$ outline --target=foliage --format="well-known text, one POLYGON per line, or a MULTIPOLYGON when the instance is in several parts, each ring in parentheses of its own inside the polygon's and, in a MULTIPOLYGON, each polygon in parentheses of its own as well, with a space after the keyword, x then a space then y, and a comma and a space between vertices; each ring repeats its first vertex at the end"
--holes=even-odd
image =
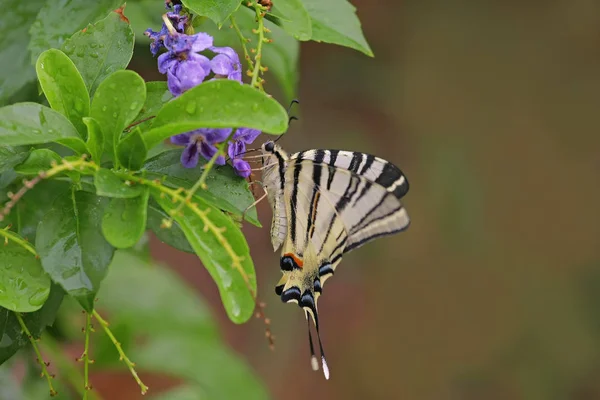
POLYGON ((217 284, 226 313, 234 323, 244 323, 252 316, 256 305, 256 278, 249 247, 240 229, 241 218, 260 227, 248 182, 240 176, 240 168, 223 164, 227 143, 243 130, 251 128, 269 134, 282 134, 287 129, 288 117, 284 107, 266 92, 264 73, 271 70, 285 96, 290 99, 296 90, 299 41, 313 40, 339 44, 373 55, 362 34, 354 9, 346 0, 276 2, 272 8, 260 2, 183 0, 184 8, 168 14, 172 21, 180 21, 187 35, 206 31, 220 47, 212 46, 214 79, 196 82, 182 94, 173 93, 171 80, 182 62, 167 40, 185 35, 168 24, 150 35, 154 49, 161 49, 163 39, 172 60, 168 76, 169 82, 148 82, 127 67, 134 54, 134 41, 150 44, 138 27, 151 22, 154 29, 162 23, 160 14, 148 14, 163 0, 137 0, 120 9, 121 1, 53 0, 18 2, 2 0, 6 23, 0 29, 6 43, 0 53, 0 146, 0 234, 6 245, 0 249, 0 363, 4 363, 23 347, 30 346, 37 353, 38 365, 52 393, 68 384, 86 397, 93 395, 89 381, 92 353, 97 357, 97 369, 110 365, 120 356, 142 389, 146 389, 124 350, 133 355, 142 371, 152 371, 181 377, 186 384, 156 398, 185 398, 198 391, 209 393, 211 398, 266 398, 266 394, 247 367, 224 346, 204 305, 172 274, 143 260, 135 250, 145 239, 147 231, 153 231, 159 239, 176 248, 196 254, 217 284), (41 356, 40 347, 60 360, 61 346, 50 336, 38 345, 36 340, 54 321, 65 296, 64 310, 73 311, 77 303, 86 313, 82 378, 65 363, 61 382, 54 384, 41 356), (166 138, 188 132, 192 141, 202 129, 205 141, 212 129, 230 129, 232 133, 210 145, 211 157, 200 160, 192 170, 181 166, 182 148, 159 151, 166 138), (108 334, 96 349, 88 348, 92 319, 108 334), (115 324, 118 340, 96 308, 108 310, 115 324), (124 345, 144 334, 143 345, 124 345), (230 46, 243 52, 243 68, 230 46), (29 94, 36 83, 43 97, 29 94), (219 70, 229 70, 229 79, 218 74, 219 70), (245 71, 239 80, 238 65, 245 71), (143 285, 131 284, 142 279, 143 285))

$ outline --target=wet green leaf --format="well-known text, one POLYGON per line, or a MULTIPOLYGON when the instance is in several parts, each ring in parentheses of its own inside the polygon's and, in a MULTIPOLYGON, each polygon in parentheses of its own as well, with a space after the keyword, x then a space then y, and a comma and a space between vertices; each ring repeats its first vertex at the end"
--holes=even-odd
POLYGON ((0 246, 0 306, 15 312, 31 312, 40 309, 48 297, 50 290, 50 279, 45 273, 40 262, 35 255, 17 243, 9 239, 9 241, 0 246))
MULTIPOLYGON (((0 326, 5 320, 5 326, 3 334, 0 338, 0 365, 10 358, 21 348, 31 343, 23 331, 13 312, 7 309, 0 307, 0 326)), ((23 319, 25 324, 34 338, 39 338, 44 329, 53 323, 63 298, 64 292, 59 286, 53 284, 48 297, 42 308, 34 312, 24 314, 23 319)))
POLYGON ((153 118, 146 121, 149 117, 155 117, 164 105, 173 98, 173 96, 168 89, 166 81, 154 81, 150 82, 146 82, 146 100, 144 105, 138 116, 134 120, 134 122, 145 121, 135 126, 144 131, 148 130, 151 126, 153 122, 153 118))
POLYGON ((42 89, 52 109, 59 112, 69 119, 84 139, 86 136, 87 130, 82 120, 83 117, 88 117, 90 110, 90 98, 82 77, 73 63, 62 51, 55 49, 49 49, 41 54, 36 63, 36 72, 42 89))
POLYGON ((310 16, 312 21, 312 40, 319 42, 323 42, 341 45, 358 50, 369 56, 373 56, 373 53, 363 34, 360 21, 356 14, 356 8, 346 0, 330 0, 326 1, 318 0, 303 0, 304 5, 310 16))
POLYGON ((94 119, 90 117, 85 117, 83 121, 87 128, 87 140, 86 144, 88 151, 92 157, 92 160, 99 164, 101 163, 101 159, 103 151, 105 145, 102 130, 98 122, 94 119))
MULTIPOLYGON (((77 32, 63 43, 62 49, 71 59, 81 73, 89 93, 93 95, 101 82, 113 72, 126 68, 132 57, 134 45, 134 35, 130 24, 117 13, 111 12, 103 19, 77 32)), ((125 11, 126 15, 129 8, 129 4, 125 11)))
MULTIPOLYGON (((222 212, 210 206, 200 198, 196 199, 199 215, 187 207, 183 207, 181 211, 172 218, 178 222, 188 241, 216 283, 219 290, 224 307, 230 319, 237 324, 245 322, 252 316, 255 306, 255 301, 250 290, 256 291, 256 278, 253 264, 245 238, 238 227, 222 212)), ((153 189, 152 194, 154 198, 167 213, 173 212, 177 206, 170 198, 163 198, 153 189)))
POLYGON ((45 214, 39 224, 35 244, 43 266, 54 282, 58 283, 88 311, 93 309, 95 295, 106 273, 115 249, 107 242, 101 231, 101 223, 104 210, 109 200, 90 193, 79 191, 72 191, 56 199, 51 210, 45 214))
POLYGON ((120 164, 128 170, 136 171, 142 168, 147 155, 147 150, 146 145, 142 137, 140 129, 136 128, 131 132, 122 140, 119 143, 117 147, 117 156, 120 164))
POLYGON ((209 128, 247 127, 261 130, 266 133, 279 134, 283 133, 287 128, 288 117, 286 111, 277 101, 263 93, 247 85, 240 84, 236 81, 219 79, 205 82, 191 89, 164 105, 153 122, 151 130, 144 133, 143 137, 148 149, 173 135, 204 127, 209 128))
POLYGON ((141 238, 146 228, 147 212, 149 192, 146 187, 140 196, 133 198, 115 198, 111 200, 108 208, 106 208, 102 221, 102 231, 108 242, 117 248, 128 248, 134 246, 141 238))
MULTIPOLYGON (((255 201, 247 181, 236 174, 230 165, 212 167, 206 179, 207 190, 197 190, 196 195, 215 207, 239 216, 255 201)), ((147 177, 161 179, 165 185, 174 188, 182 187, 189 190, 199 179, 203 172, 202 166, 208 162, 200 158, 198 167, 189 169, 181 166, 181 149, 172 149, 164 152, 148 160, 144 166, 144 170, 151 172, 147 177)), ((257 226, 261 226, 254 206, 244 215, 247 221, 257 226)))
POLYGON ((28 47, 31 53, 31 62, 34 63, 39 55, 44 51, 51 48, 58 48, 62 45, 64 41, 76 32, 86 27, 89 23, 93 23, 106 16, 110 11, 118 8, 124 2, 121 0, 98 0, 91 2, 88 0, 71 0, 69 1, 47 1, 45 6, 40 10, 35 21, 30 30, 31 40, 28 47))
POLYGON ((54 151, 47 149, 34 149, 29 155, 26 160, 14 168, 17 173, 28 175, 38 175, 41 171, 45 171, 51 168, 53 162, 57 164, 61 164, 61 157, 54 151))
POLYGON ((140 185, 127 184, 114 173, 110 170, 101 168, 97 171, 94 178, 94 183, 96 187, 96 195, 115 198, 133 198, 141 195, 144 190, 144 187, 140 185))
POLYGON ((240 0, 182 0, 182 3, 196 14, 209 17, 212 20, 218 25, 221 26, 240 5, 240 0))
POLYGON ((85 144, 81 139, 76 129, 68 119, 56 111, 37 103, 20 103, 0 108, 0 142, 4 145, 18 145, 37 144, 54 142, 59 143, 76 151, 81 153, 85 152, 85 144))
POLYGON ((6 146, 0 145, 0 174, 11 169, 22 162, 28 157, 30 152, 28 148, 24 146, 20 147, 6 146))
POLYGON ((1 0, 0 5, 3 11, 2 22, 0 26, 0 37, 2 37, 2 46, 0 46, 0 105, 6 104, 12 96, 22 92, 25 86, 35 80, 35 70, 32 65, 29 52, 25 50, 30 40, 29 30, 33 21, 46 0, 31 0, 20 2, 16 7, 11 0, 1 0))
POLYGON ((181 228, 177 222, 173 221, 172 226, 168 228, 162 226, 163 219, 168 221, 169 217, 155 201, 156 200, 150 199, 147 212, 147 222, 148 228, 152 230, 160 241, 179 250, 190 253, 194 253, 181 228))
POLYGON ((91 115, 101 126, 105 144, 104 150, 112 159, 116 158, 116 148, 125 127, 136 117, 143 106, 146 98, 145 81, 136 73, 129 70, 124 70, 115 72, 102 81, 95 93, 91 107, 91 115))

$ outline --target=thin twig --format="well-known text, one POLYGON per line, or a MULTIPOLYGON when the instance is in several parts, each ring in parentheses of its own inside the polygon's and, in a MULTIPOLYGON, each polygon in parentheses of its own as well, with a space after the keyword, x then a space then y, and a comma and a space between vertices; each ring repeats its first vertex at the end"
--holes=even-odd
POLYGON ((120 343, 117 340, 111 331, 109 327, 109 323, 100 316, 96 310, 94 310, 93 313, 94 318, 98 321, 114 345, 118 352, 121 360, 125 363, 129 370, 141 389, 141 393, 144 394, 147 392, 148 388, 141 380, 135 370, 135 365, 127 356, 123 350, 120 343))
POLYGON ((49 364, 45 363, 40 352, 35 339, 30 332, 19 313, 15 312, 15 315, 23 331, 26 335, 31 343, 35 353, 37 357, 37 361, 40 365, 42 370, 41 376, 46 378, 49 388, 50 396, 55 396, 59 393, 53 388, 52 382, 53 376, 48 373, 47 367, 49 364))
POLYGON ((249 68, 248 71, 249 74, 252 75, 252 71, 254 67, 254 64, 247 49, 246 43, 250 40, 246 38, 239 27, 233 14, 230 17, 231 25, 235 30, 242 45, 244 56, 248 63, 249 68))
POLYGON ((13 232, 9 230, 11 226, 8 226, 0 230, 0 236, 4 236, 5 240, 5 243, 12 241, 16 243, 37 257, 37 254, 35 250, 32 245, 13 232))
POLYGON ((147 117, 138 121, 134 122, 129 125, 123 130, 128 131, 131 129, 131 128, 156 117, 157 116, 150 116, 148 117, 147 117))
POLYGON ((86 395, 88 395, 88 400, 100 400, 101 398, 98 393, 91 391, 86 391, 82 386, 80 381, 84 380, 80 370, 76 368, 71 359, 66 356, 60 347, 59 343, 48 334, 44 339, 42 348, 49 354, 53 361, 57 366, 61 378, 66 378, 70 384, 78 393, 82 398, 86 395))
POLYGON ((256 2, 255 7, 256 17, 258 22, 258 42, 256 51, 254 68, 252 76, 251 86, 256 87, 264 91, 261 80, 259 82, 259 76, 261 67, 262 51, 262 47, 265 40, 264 33, 264 14, 262 13, 262 9, 260 5, 256 2))
POLYGON ((89 355, 89 350, 90 334, 92 329, 91 324, 91 314, 86 311, 86 321, 84 331, 85 334, 84 351, 79 361, 84 361, 84 394, 83 399, 86 400, 88 399, 88 393, 93 389, 89 382, 89 364, 93 363, 93 360, 90 360, 89 355))

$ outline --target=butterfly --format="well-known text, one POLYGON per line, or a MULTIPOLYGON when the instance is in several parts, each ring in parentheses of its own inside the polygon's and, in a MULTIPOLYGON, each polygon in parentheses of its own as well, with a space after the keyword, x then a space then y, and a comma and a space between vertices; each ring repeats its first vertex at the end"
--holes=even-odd
POLYGON ((319 365, 313 346, 310 319, 314 322, 318 340, 322 367, 326 380, 330 375, 321 340, 317 304, 318 299, 322 293, 325 281, 333 275, 344 254, 376 238, 403 231, 411 224, 407 212, 399 200, 408 192, 409 184, 407 179, 398 167, 385 160, 366 153, 335 150, 308 150, 289 155, 276 143, 269 141, 261 145, 262 184, 273 212, 270 235, 274 251, 282 247, 280 266, 283 276, 274 289, 284 303, 297 303, 305 314, 307 321, 312 370, 319 370, 319 365))

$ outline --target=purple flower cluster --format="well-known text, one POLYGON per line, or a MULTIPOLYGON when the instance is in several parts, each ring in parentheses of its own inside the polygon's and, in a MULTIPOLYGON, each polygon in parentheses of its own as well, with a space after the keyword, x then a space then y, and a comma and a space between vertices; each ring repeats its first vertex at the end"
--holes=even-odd
MULTIPOLYGON (((242 83, 242 67, 237 53, 231 47, 219 47, 213 46, 213 38, 206 33, 200 32, 192 35, 188 35, 184 33, 188 19, 188 15, 181 15, 182 5, 174 5, 170 11, 166 15, 167 19, 158 33, 149 28, 145 33, 151 40, 150 50, 155 57, 163 48, 167 50, 158 57, 158 68, 160 73, 166 74, 169 91, 176 97, 201 83, 212 73, 214 79, 230 79, 242 83), (215 54, 211 59, 200 53, 208 50, 215 54)), ((197 166, 200 156, 206 159, 211 159, 217 152, 216 145, 228 139, 232 131, 231 128, 221 129, 203 128, 171 137, 171 143, 186 146, 181 157, 182 165, 188 169, 197 166)), ((248 177, 251 172, 250 165, 240 157, 246 150, 246 145, 252 143, 261 132, 250 128, 238 128, 228 144, 228 153, 237 174, 243 177, 248 177)), ((224 165, 226 161, 222 155, 215 160, 216 165, 224 165)), ((167 2, 167 11, 171 9, 171 5, 167 2)))
MULTIPOLYGON (((232 128, 203 128, 171 137, 171 142, 178 145, 186 146, 182 154, 181 159, 182 165, 187 168, 194 168, 198 163, 200 155, 206 159, 211 159, 217 152, 216 144, 221 143, 229 137, 232 131, 232 128)), ((238 128, 228 144, 228 154, 232 161, 233 166, 237 174, 245 178, 249 176, 251 172, 251 167, 241 156, 246 150, 246 145, 251 143, 259 136, 261 132, 257 130, 248 128, 238 128)), ((218 165, 225 165, 225 158, 222 156, 218 156, 214 163, 218 165)))

